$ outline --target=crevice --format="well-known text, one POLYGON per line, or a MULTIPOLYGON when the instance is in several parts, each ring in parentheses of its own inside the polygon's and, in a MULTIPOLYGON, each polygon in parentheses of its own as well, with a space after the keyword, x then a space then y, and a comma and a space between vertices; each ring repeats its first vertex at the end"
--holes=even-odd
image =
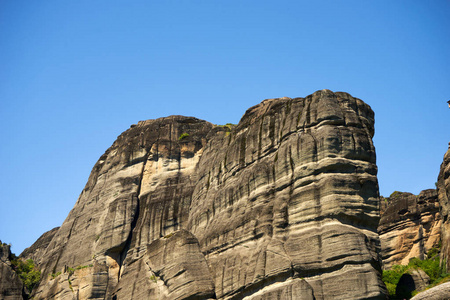
MULTIPOLYGON (((133 233, 138 221, 140 212, 140 197, 143 178, 146 165, 150 155, 152 144, 146 151, 145 159, 144 160, 140 174, 140 178, 136 194, 132 196, 135 197, 136 203, 136 207, 134 216, 130 227, 130 231, 125 243, 125 246, 119 254, 119 258, 118 265, 119 263, 118 281, 120 281, 122 271, 122 267, 125 260, 128 252, 130 248, 132 239, 133 233)), ((158 142, 159 136, 156 142, 158 142)))
POLYGON ((259 127, 259 132, 258 137, 259 135, 258 148, 258 158, 259 160, 261 156, 262 144, 262 134, 264 118, 264 114, 261 118, 260 129, 259 127))
POLYGON ((64 252, 65 249, 67 245, 67 240, 68 242, 71 236, 72 232, 72 231, 77 221, 78 217, 76 217, 73 222, 70 229, 66 239, 66 241, 63 246, 63 247, 59 253, 58 257, 54 266, 53 265, 52 273, 56 273, 56 270, 59 263, 61 257, 64 252))

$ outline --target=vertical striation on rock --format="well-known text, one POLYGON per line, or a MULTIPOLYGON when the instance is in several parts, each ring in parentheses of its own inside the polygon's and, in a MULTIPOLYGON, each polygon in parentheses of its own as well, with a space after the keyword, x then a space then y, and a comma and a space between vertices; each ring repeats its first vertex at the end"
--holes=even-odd
MULTIPOLYGON (((248 110, 235 130, 228 136, 210 140, 199 163, 201 177, 194 192, 188 228, 197 238, 214 274, 217 297, 221 299, 237 299, 259 293, 289 294, 289 290, 311 291, 315 299, 360 299, 383 297, 378 252, 379 242, 376 230, 378 222, 378 187, 376 175, 375 150, 372 143, 374 115, 369 106, 345 93, 334 93, 323 89, 305 98, 269 99, 248 110)), ((286 299, 302 299, 290 296, 286 299)))
POLYGON ((384 269, 389 269, 393 264, 407 265, 410 259, 414 257, 425 259, 428 251, 432 248, 438 246, 441 238, 441 230, 442 220, 439 211, 440 207, 439 204, 437 191, 434 189, 423 190, 418 196, 409 193, 399 192, 394 192, 390 197, 381 199, 381 218, 378 228, 381 244, 381 251, 384 269))
POLYGON ((59 229, 59 226, 48 231, 41 235, 35 243, 31 246, 27 248, 18 256, 24 260, 32 259, 36 265, 41 263, 40 259, 42 258, 43 254, 46 250, 52 239, 59 229))
POLYGON ((192 186, 195 182, 194 169, 207 134, 214 125, 207 122, 193 118, 178 116, 140 122, 121 134, 95 165, 86 185, 74 207, 50 243, 42 260, 43 281, 35 294, 36 299, 52 298, 59 299, 70 298, 73 293, 84 299, 104 299, 105 295, 111 295, 119 280, 128 251, 136 252, 136 256, 141 257, 145 251, 148 244, 166 234, 177 230, 188 216, 192 186), (84 270, 78 286, 74 284, 68 285, 69 278, 63 279, 58 276, 50 276, 60 273, 63 277, 68 268, 84 270), (183 133, 189 135, 181 139, 183 133), (135 228, 137 233, 131 236, 135 228))
POLYGON ((386 290, 381 280, 380 245, 376 230, 379 219, 378 185, 375 151, 372 141, 374 130, 374 114, 368 105, 348 94, 322 90, 304 98, 282 98, 265 100, 247 111, 237 126, 219 126, 191 117, 174 116, 140 122, 121 134, 95 165, 87 183, 72 211, 54 236, 40 259, 43 279, 34 294, 35 299, 140 299, 144 298, 181 299, 385 299, 386 290))
POLYGON ((441 165, 440 172, 438 178, 438 194, 439 202, 441 207, 442 221, 443 219, 441 236, 442 242, 441 255, 441 259, 446 265, 447 271, 450 271, 450 200, 450 142, 448 151, 444 155, 443 163, 441 165))

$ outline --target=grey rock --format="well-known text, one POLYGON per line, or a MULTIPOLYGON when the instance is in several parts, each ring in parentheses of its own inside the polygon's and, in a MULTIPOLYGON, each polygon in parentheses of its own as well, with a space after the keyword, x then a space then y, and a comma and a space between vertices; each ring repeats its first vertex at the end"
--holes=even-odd
POLYGON ((207 174, 200 179, 194 192, 188 228, 198 239, 214 274, 217 298, 239 298, 242 293, 256 293, 264 282, 266 289, 290 278, 301 277, 311 286, 316 299, 361 299, 373 297, 384 298, 384 290, 379 275, 379 241, 375 229, 378 223, 378 188, 376 175, 375 152, 371 139, 373 132, 373 113, 367 105, 345 93, 333 93, 325 89, 305 98, 287 99, 269 99, 248 110, 235 130, 228 136, 210 141, 199 163, 200 174, 207 174))
POLYGON ((441 165, 440 172, 438 178, 438 193, 439 201, 441 208, 441 212, 443 221, 442 228, 442 240, 441 257, 441 261, 446 262, 447 271, 450 271, 450 215, 450 151, 450 146, 448 150, 444 156, 443 162, 441 165))
POLYGON ((447 283, 444 283, 424 291, 411 298, 411 300, 446 300, 450 299, 450 282, 445 282, 447 283))
POLYGON ((24 299, 24 291, 22 282, 19 277, 13 269, 11 263, 11 256, 10 245, 4 244, 0 241, 0 300, 20 300, 24 299))
POLYGON ((237 126, 216 126, 208 122, 189 117, 176 116, 140 122, 123 133, 96 163, 86 185, 72 211, 51 240, 41 259, 43 279, 34 295, 35 299, 137 299, 157 297, 164 299, 384 299, 387 292, 381 280, 380 242, 376 230, 379 219, 379 200, 375 151, 372 141, 374 130, 374 113, 366 103, 347 94, 322 90, 304 98, 282 98, 265 100, 247 111, 237 126))
POLYGON ((40 260, 42 257, 53 237, 59 229, 59 227, 56 227, 51 230, 46 232, 40 236, 36 242, 31 246, 25 249, 24 251, 18 256, 24 260, 32 259, 36 265, 40 265, 40 260))
POLYGON ((214 290, 214 285, 208 265, 203 254, 201 253, 197 239, 190 233, 185 230, 179 230, 165 237, 156 240, 149 244, 145 255, 137 261, 131 263, 127 266, 121 279, 113 296, 119 299, 127 299, 131 294, 133 298, 140 299, 210 299, 216 298, 214 290), (135 281, 135 276, 139 276, 138 280, 141 284, 133 285, 129 285, 129 281, 135 281))

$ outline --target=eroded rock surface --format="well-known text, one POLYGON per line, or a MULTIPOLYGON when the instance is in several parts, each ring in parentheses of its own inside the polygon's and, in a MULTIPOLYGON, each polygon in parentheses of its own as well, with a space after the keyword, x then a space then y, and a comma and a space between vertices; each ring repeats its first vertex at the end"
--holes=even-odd
POLYGON ((53 237, 41 259, 42 282, 34 294, 36 299, 140 299, 152 296, 170 299, 385 299, 386 290, 381 280, 380 244, 376 230, 379 219, 378 185, 375 152, 372 142, 374 131, 374 113, 364 102, 347 94, 322 90, 304 98, 268 99, 248 110, 237 126, 217 126, 195 118, 176 116, 140 122, 121 134, 94 166, 86 186, 68 217, 53 237))
POLYGON ((36 265, 38 265, 42 262, 40 260, 42 257, 53 237, 59 229, 59 227, 57 227, 50 230, 41 235, 35 243, 31 246, 27 248, 18 256, 24 260, 32 259, 36 265))
POLYGON ((395 264, 407 265, 410 259, 414 257, 425 259, 428 251, 439 244, 441 231, 442 220, 439 211, 440 208, 436 190, 432 189, 422 191, 418 196, 409 193, 395 192, 392 196, 381 200, 381 218, 378 230, 380 235, 383 264, 384 269, 388 269, 395 264))
POLYGON ((13 269, 11 263, 11 256, 10 245, 4 244, 0 241, 0 299, 5 300, 20 300, 24 299, 24 293, 23 286, 22 282, 19 277, 13 269))
POLYGON ((444 283, 424 291, 411 298, 411 300, 447 300, 449 299, 450 291, 450 282, 445 282, 447 283, 444 283))
POLYGON ((197 239, 189 232, 185 230, 178 230, 173 233, 161 238, 155 240, 148 245, 147 250, 143 258, 131 262, 127 265, 114 294, 117 299, 127 299, 130 295, 136 299, 208 299, 216 299, 214 288, 214 284, 211 271, 203 254, 201 253, 197 239), (139 284, 130 285, 129 282, 136 281, 136 276, 138 276, 139 284))
POLYGON ((442 239, 441 260, 445 262, 447 267, 447 271, 450 271, 450 143, 449 145, 449 150, 445 153, 443 161, 441 165, 440 172, 438 178, 438 193, 439 201, 441 208, 441 212, 443 221, 442 228, 442 239))

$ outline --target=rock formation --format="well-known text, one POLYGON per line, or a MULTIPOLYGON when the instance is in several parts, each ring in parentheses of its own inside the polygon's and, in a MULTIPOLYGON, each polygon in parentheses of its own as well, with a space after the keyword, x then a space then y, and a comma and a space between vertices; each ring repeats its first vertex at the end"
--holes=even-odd
POLYGON ((442 228, 442 238, 441 259, 446 265, 448 271, 450 272, 450 207, 450 146, 449 142, 449 150, 445 153, 443 162, 441 165, 440 172, 438 178, 438 193, 439 201, 441 208, 441 212, 443 221, 442 228))
POLYGON ((56 227, 49 231, 48 231, 41 235, 37 241, 31 246, 27 248, 21 253, 19 257, 24 260, 32 259, 36 265, 41 263, 40 259, 42 258, 42 257, 53 237, 56 233, 60 227, 56 227))
POLYGON ((381 280, 380 244, 376 230, 379 219, 379 201, 375 152, 372 142, 374 131, 374 113, 364 102, 347 94, 322 90, 304 98, 268 99, 246 111, 238 126, 219 126, 191 117, 174 116, 140 122, 121 134, 94 166, 87 183, 71 212, 52 238, 40 260, 43 279, 34 293, 34 299, 262 299, 385 299, 386 290, 381 280))
POLYGON ((416 291, 422 291, 427 287, 430 282, 430 277, 421 269, 414 269, 402 275, 397 285, 396 290, 396 296, 401 299, 410 299, 413 292, 416 291))
POLYGON ((4 244, 0 241, 0 299, 5 300, 22 300, 24 295, 23 286, 22 282, 19 277, 14 271, 11 264, 11 256, 10 245, 4 244))
POLYGON ((410 259, 414 257, 425 259, 428 251, 439 244, 440 240, 441 226, 442 222, 439 211, 439 204, 436 190, 432 189, 422 191, 418 196, 409 193, 395 192, 389 198, 382 198, 381 203, 381 218, 378 230, 380 235, 383 264, 383 269, 388 269, 395 264, 407 265, 410 259))
POLYGON ((449 299, 450 291, 450 282, 445 282, 447 283, 444 283, 424 291, 411 298, 411 300, 447 300, 449 299))

